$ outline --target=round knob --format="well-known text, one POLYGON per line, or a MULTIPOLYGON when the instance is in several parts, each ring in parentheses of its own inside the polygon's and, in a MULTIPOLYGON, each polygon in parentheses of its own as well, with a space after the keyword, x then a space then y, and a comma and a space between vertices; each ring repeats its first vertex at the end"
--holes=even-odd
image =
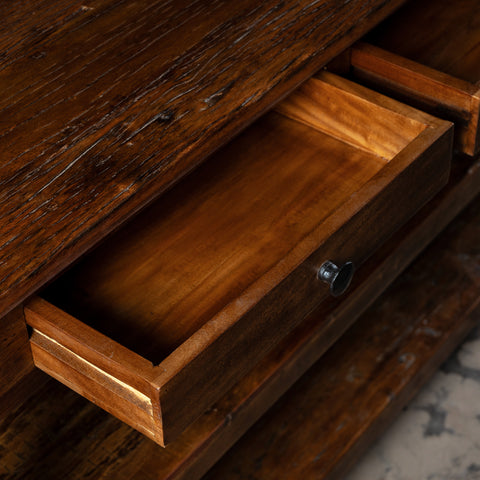
POLYGON ((344 293, 350 284, 354 273, 354 266, 352 262, 347 262, 340 267, 330 261, 327 261, 323 263, 318 271, 318 278, 324 282, 330 285, 330 293, 336 297, 344 293))

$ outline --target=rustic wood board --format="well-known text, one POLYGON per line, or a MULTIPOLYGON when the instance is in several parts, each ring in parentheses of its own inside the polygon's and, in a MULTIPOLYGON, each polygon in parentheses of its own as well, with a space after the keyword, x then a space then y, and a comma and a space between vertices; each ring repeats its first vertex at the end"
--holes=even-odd
POLYGON ((105 0, 80 2, 35 0, 18 5, 6 1, 1 4, 0 51, 0 114, 2 121, 0 146, 0 316, 4 315, 192 168, 340 52, 402 4, 402 0, 353 0, 345 4, 334 1, 256 2, 252 0, 203 2, 188 0, 164 2, 143 0, 136 2, 105 0))
MULTIPOLYGON (((59 384, 52 382, 38 395, 0 425, 0 472, 7 478, 40 478, 48 472, 49 478, 96 478, 194 479, 206 472, 218 459, 315 360, 332 340, 324 336, 330 316, 319 324, 318 318, 313 317, 282 344, 253 372, 243 380, 213 408, 205 414, 176 441, 165 450, 59 384)), ((340 309, 338 301, 332 301, 328 307, 332 314, 344 315, 344 329, 356 315, 356 310, 363 309, 446 224, 480 189, 480 165, 458 160, 455 164, 451 186, 427 206, 369 262, 368 272, 376 278, 369 283, 360 277, 352 287, 353 301, 340 309), (367 282, 370 287, 362 288, 367 282)), ((402 331, 402 324, 408 330, 406 310, 401 310, 393 330, 389 330, 392 311, 388 306, 395 307, 408 290, 424 296, 422 305, 429 309, 439 296, 461 315, 471 306, 472 286, 478 274, 464 270, 450 257, 449 268, 453 276, 447 276, 441 281, 462 283, 450 285, 454 290, 459 284, 467 295, 459 295, 456 305, 446 285, 424 287, 421 280, 440 271, 436 258, 443 251, 452 253, 455 246, 467 245, 471 235, 462 240, 459 225, 469 225, 465 219, 476 219, 478 226, 478 215, 472 215, 473 208, 454 225, 452 234, 432 248, 435 261, 419 260, 413 268, 422 271, 423 277, 410 273, 400 278, 395 287, 380 299, 371 312, 382 313, 386 332, 383 339, 387 344, 402 331), (456 235, 457 240, 449 251, 445 246, 456 235), (428 302, 429 291, 436 296, 428 302)), ((415 369, 410 369, 386 356, 378 368, 392 369, 399 375, 407 373, 402 380, 409 396, 426 377, 416 375, 418 365, 423 362, 428 373, 436 367, 471 323, 464 320, 453 326, 447 320, 440 336, 426 336, 430 349, 423 350, 415 369), (455 332, 449 341, 448 332, 455 332)), ((385 416, 390 420, 401 405, 387 403, 385 416)), ((365 313, 361 326, 371 324, 371 313, 365 313)), ((356 393, 358 402, 364 390, 360 381, 356 393)), ((339 465, 352 459, 341 455, 337 459, 339 465)), ((400 393, 395 401, 406 400, 400 393)), ((369 438, 376 432, 366 429, 369 438)), ((410 308, 416 302, 410 297, 410 308)), ((363 437, 356 438, 361 446, 363 437)), ((338 336, 341 332, 329 332, 338 336)), ((409 339, 407 334, 400 338, 409 339)), ((373 426, 375 418, 370 417, 373 426)))

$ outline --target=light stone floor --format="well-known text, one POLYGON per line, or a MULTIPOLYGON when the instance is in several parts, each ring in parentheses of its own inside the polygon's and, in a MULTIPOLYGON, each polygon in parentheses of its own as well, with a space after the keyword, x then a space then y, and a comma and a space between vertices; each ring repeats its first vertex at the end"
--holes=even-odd
POLYGON ((480 328, 477 328, 455 354, 448 360, 404 411, 398 419, 370 450, 345 480, 480 480, 480 328))

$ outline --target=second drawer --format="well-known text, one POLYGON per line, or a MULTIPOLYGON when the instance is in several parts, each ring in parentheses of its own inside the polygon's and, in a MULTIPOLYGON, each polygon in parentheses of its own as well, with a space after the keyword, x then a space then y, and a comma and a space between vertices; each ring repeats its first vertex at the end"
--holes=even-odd
POLYGON ((369 36, 371 44, 359 43, 350 50, 351 74, 362 82, 398 99, 437 116, 455 122, 455 145, 459 151, 472 156, 480 153, 480 2, 476 0, 464 0, 453 3, 447 0, 419 0, 407 4, 369 36))
POLYGON ((328 260, 340 265, 351 262, 358 266, 447 181, 450 165, 452 133, 451 125, 325 71, 311 80, 240 135, 131 222, 25 306, 26 322, 32 327, 31 346, 37 366, 162 445, 170 442, 246 373, 328 295, 328 286, 318 278, 319 268, 328 260))

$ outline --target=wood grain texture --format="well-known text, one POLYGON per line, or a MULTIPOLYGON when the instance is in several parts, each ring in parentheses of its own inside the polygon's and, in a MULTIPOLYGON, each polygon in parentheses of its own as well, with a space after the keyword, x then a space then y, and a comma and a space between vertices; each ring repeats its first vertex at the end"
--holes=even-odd
POLYGON ((2 119, 0 181, 0 317, 46 282, 155 197, 327 62, 399 6, 402 0, 280 2, 272 1, 259 3, 252 0, 203 2, 182 0, 173 2, 125 1, 50 2, 37 0, 16 5, 3 1, 0 12, 3 20, 0 32, 0 115, 2 119))
POLYGON ((318 76, 305 83, 285 101, 277 105, 276 110, 286 116, 330 135, 362 151, 372 153, 388 161, 409 145, 427 126, 435 123, 436 121, 401 105, 364 88, 327 72, 321 72, 318 76))
POLYGON ((75 391, 160 444, 164 445, 163 423, 158 392, 153 384, 155 373, 151 363, 105 336, 102 335, 40 298, 34 298, 25 308, 25 315, 27 322, 32 328, 30 341, 34 364, 42 370, 71 388, 75 391))
POLYGON ((0 423, 28 401, 33 396, 47 383, 50 383, 52 377, 37 368, 34 368, 16 383, 10 386, 10 388, 0 398, 0 423))
MULTIPOLYGON (((42 346, 32 336, 36 365, 83 393, 88 385, 81 376, 78 387, 69 377, 72 371, 81 372, 81 362, 93 363, 103 374, 93 379, 87 397, 105 406, 106 388, 118 393, 120 381, 147 396, 158 411, 152 418, 151 437, 163 445, 170 442, 253 367, 293 329, 328 295, 328 288, 317 279, 317 270, 328 258, 338 263, 352 260, 357 267, 448 181, 452 133, 451 125, 326 72, 308 82, 279 105, 280 112, 312 112, 324 122, 308 126, 275 113, 268 113, 201 167, 44 292, 45 301, 36 299, 25 307, 27 323, 41 334, 42 346), (139 371, 131 362, 134 352, 148 359, 139 371), (371 135, 366 127, 370 118, 377 133, 371 135), (398 203, 398 197, 408 190, 408 198, 398 203)), ((122 389, 119 418, 125 418, 125 401, 129 402, 129 389, 122 389)), ((108 411, 115 412, 114 397, 108 411)))
MULTIPOLYGON (((163 449, 59 384, 51 382, 39 395, 0 425, 0 471, 6 479, 68 478, 77 479, 190 479, 199 478, 218 458, 275 400, 288 386, 319 357, 318 329, 325 331, 328 322, 324 311, 336 312, 351 296, 355 297, 345 312, 353 319, 412 259, 478 191, 480 184, 480 165, 460 160, 455 163, 453 183, 368 262, 368 273, 353 285, 352 293, 343 300, 330 300, 329 307, 323 306, 319 317, 315 315, 265 359, 257 368, 183 434, 178 441, 163 449), (370 273, 375 280, 367 283, 370 273)), ((362 358, 366 339, 383 354, 387 345, 392 345, 392 356, 383 355, 381 363, 377 363, 378 381, 370 382, 370 389, 363 388, 368 377, 364 376, 349 384, 350 392, 345 401, 351 402, 352 397, 362 409, 370 399, 378 406, 392 388, 401 385, 406 393, 382 404, 387 407, 383 416, 376 410, 383 423, 391 420, 398 408, 440 362, 452 347, 447 338, 451 333, 463 334, 470 324, 463 315, 469 307, 474 282, 479 289, 478 276, 455 252, 474 254, 478 246, 478 200, 461 220, 452 224, 448 240, 441 239, 435 246, 430 247, 428 257, 421 257, 410 271, 365 314, 353 333, 349 334, 343 348, 335 347, 342 354, 330 361, 341 373, 348 369, 342 360, 351 359, 361 364, 363 373, 368 375, 369 361, 375 358, 374 353, 362 358), (435 327, 440 334, 432 337, 422 324, 416 326, 424 331, 412 336, 412 322, 418 322, 418 317, 440 301, 451 306, 448 316, 435 327), (410 369, 396 357, 411 346, 421 350, 421 355, 410 369), (424 281, 434 269, 441 282, 424 289, 424 281), (465 295, 455 295, 457 285, 465 287, 465 295), (426 366, 422 375, 417 375, 421 362, 426 366), (371 326, 382 332, 378 337, 372 334, 371 326), (444 266, 452 276, 443 276, 444 266), (451 279, 451 290, 445 283, 451 279), (431 301, 425 296, 432 293, 431 301)), ((299 385, 307 385, 296 395, 297 387, 284 398, 298 398, 314 384, 316 392, 327 392, 325 385, 332 380, 332 387, 343 393, 339 375, 323 376, 318 372, 329 372, 329 366, 321 361, 299 385), (317 381, 309 383, 314 375, 317 381)), ((331 403, 317 403, 314 411, 333 411, 331 425, 338 425, 342 416, 339 401, 331 403)), ((366 445, 362 438, 370 438, 379 428, 377 423, 375 429, 364 429, 346 442, 366 445)), ((356 416, 344 428, 350 432, 358 425, 356 416)), ((285 439, 282 448, 295 449, 295 441, 285 439)), ((270 423, 268 418, 256 428, 264 438, 262 427, 270 423)), ((283 416, 275 425, 275 432, 283 432, 278 428, 287 418, 283 416)), ((299 438, 300 433, 287 427, 293 438, 299 438)), ((223 463, 213 474, 226 471, 223 463)), ((235 472, 229 470, 225 478, 234 478, 235 472)), ((226 459, 235 460, 235 448, 226 459)), ((319 428, 319 423, 312 423, 307 429, 319 428)), ((291 401, 286 401, 287 408, 294 410, 291 401)), ((460 336, 452 335, 450 341, 458 341, 460 336)), ((371 415, 368 422, 373 426, 375 418, 371 415)), ((307 449, 305 458, 310 458, 311 450, 307 449)), ((336 459, 344 463, 346 457, 341 456, 336 459)), ((317 434, 315 446, 322 436, 317 434)))
POLYGON ((456 161, 449 186, 445 189, 373 256, 355 278, 348 296, 340 301, 331 299, 321 305, 317 311, 283 342, 227 395, 188 429, 170 448, 168 457, 160 457, 147 461, 142 467, 142 473, 152 471, 161 478, 189 480, 202 476, 233 443, 245 433, 248 429, 342 334, 405 268, 460 211, 480 192, 480 161, 472 165, 469 159, 462 158, 456 161))
MULTIPOLYGON (((310 80, 276 108, 282 115, 268 113, 215 155, 201 168, 140 215, 135 220, 41 294, 52 303, 157 364, 166 358, 210 320, 227 315, 227 309, 234 301, 240 305, 237 317, 251 308, 253 294, 248 293, 254 286, 258 300, 283 281, 285 277, 314 251, 374 196, 370 192, 366 198, 360 193, 369 184, 379 192, 387 183, 379 184, 377 179, 391 175, 390 181, 427 146, 439 140, 449 126, 364 89, 354 92, 351 84, 325 72, 319 79, 310 80), (321 119, 321 123, 291 121, 283 115, 299 120, 299 112, 321 119), (404 165, 390 168, 388 164, 396 156, 409 158, 395 161, 404 165), (354 193, 356 197, 355 205, 344 206, 354 193)), ((446 180, 448 173, 448 147, 439 156, 435 171, 440 179, 427 176, 413 180, 430 186, 446 180)), ((361 263, 361 258, 349 257, 341 250, 331 254, 361 263)), ((369 223, 388 221, 377 216, 369 223)), ((287 301, 292 292, 282 289, 287 301)))
POLYGON ((75 391, 105 410, 136 429, 150 438, 157 440, 157 435, 154 429, 156 423, 153 418, 153 407, 151 399, 146 395, 103 371, 80 356, 73 353, 45 335, 34 330, 32 337, 32 353, 36 365, 41 365, 42 370, 71 388, 75 391))

